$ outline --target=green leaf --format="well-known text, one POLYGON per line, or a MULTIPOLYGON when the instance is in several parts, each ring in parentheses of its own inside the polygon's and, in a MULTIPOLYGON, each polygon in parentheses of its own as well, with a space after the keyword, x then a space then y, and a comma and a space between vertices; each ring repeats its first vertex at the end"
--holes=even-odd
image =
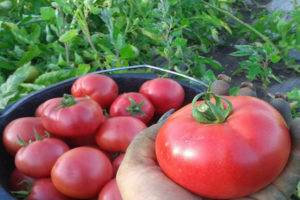
POLYGON ((121 49, 120 53, 121 57, 129 59, 135 58, 139 55, 139 51, 135 46, 131 45, 126 45, 125 47, 121 49))
POLYGON ((235 48, 239 50, 230 54, 230 55, 239 57, 240 56, 248 56, 253 55, 254 51, 252 46, 250 45, 235 45, 235 48))
POLYGON ((123 48, 125 44, 125 40, 123 35, 120 33, 119 33, 117 37, 116 48, 119 50, 123 48))
POLYGON ((30 35, 30 39, 35 43, 39 43, 39 39, 41 34, 41 27, 39 25, 35 24, 32 25, 32 30, 30 31, 32 31, 30 35))
POLYGON ((247 78, 249 78, 251 80, 255 80, 257 75, 261 72, 261 69, 259 65, 255 65, 255 64, 251 66, 250 67, 249 72, 247 76, 247 78))
POLYGON ((214 82, 216 79, 217 81, 217 79, 213 71, 211 70, 207 70, 204 74, 202 78, 203 81, 209 84, 210 83, 214 82))
POLYGON ((46 21, 47 20, 55 19, 55 10, 53 8, 49 7, 41 7, 40 10, 41 15, 41 19, 46 21))
POLYGON ((19 85, 28 77, 29 73, 29 71, 30 63, 28 63, 18 68, 14 73, 9 76, 5 83, 3 83, 0 87, 0 97, 1 95, 0 102, 0 110, 4 109, 18 94, 19 90, 19 85))
POLYGON ((89 64, 79 64, 77 69, 76 72, 76 76, 84 75, 85 74, 89 72, 91 68, 89 64))
POLYGON ((29 48, 24 57, 22 57, 18 64, 21 65, 22 65, 30 61, 34 58, 40 55, 41 53, 41 51, 38 46, 34 45, 30 45, 29 48))
POLYGON ((10 60, 5 58, 1 56, 0 57, 0 69, 5 69, 12 70, 16 69, 16 67, 10 60))
POLYGON ((276 63, 280 61, 281 60, 281 56, 279 56, 275 54, 271 54, 270 59, 272 63, 276 63))
POLYGON ((240 87, 233 87, 229 89, 231 90, 229 92, 230 96, 236 96, 237 92, 239 91, 240 87))
POLYGON ((211 28, 211 34, 213 39, 217 42, 219 42, 218 32, 215 28, 211 28))
POLYGON ((294 88, 291 92, 287 92, 287 94, 286 94, 288 98, 289 101, 299 101, 300 99, 300 90, 298 88, 294 88))
POLYGON ((79 29, 72 29, 74 30, 69 30, 64 33, 64 34, 59 37, 59 41, 62 42, 68 42, 78 35, 79 29))
POLYGON ((51 85, 58 82, 65 80, 69 78, 74 77, 76 72, 74 68, 70 69, 66 69, 55 71, 48 72, 41 75, 35 80, 34 84, 42 85, 47 86, 51 85))

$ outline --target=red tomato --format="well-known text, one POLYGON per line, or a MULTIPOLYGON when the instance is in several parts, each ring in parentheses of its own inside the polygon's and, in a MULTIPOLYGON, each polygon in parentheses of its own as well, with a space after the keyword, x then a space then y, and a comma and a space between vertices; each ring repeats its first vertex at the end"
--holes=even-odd
POLYGON ((203 124, 196 120, 192 115, 192 110, 191 105, 187 105, 173 114, 166 122, 160 130, 156 139, 156 152, 158 163, 167 176, 180 185, 199 195, 210 198, 232 199, 248 195, 261 189, 272 182, 281 172, 287 162, 291 147, 291 143, 289 133, 283 118, 274 108, 264 101, 251 97, 227 97, 231 102, 233 106, 233 110, 225 122, 218 124, 203 124))
POLYGON ((58 191, 54 186, 50 178, 45 178, 37 180, 35 183, 34 183, 30 192, 30 195, 25 199, 28 200, 71 200, 71 198, 67 197, 58 191))
POLYGON ((151 101, 155 108, 155 112, 159 114, 165 113, 166 112, 171 109, 176 109, 180 108, 183 103, 185 95, 184 92, 183 88, 180 84, 175 81, 171 79, 165 78, 158 78, 144 82, 138 91, 143 94, 151 101))
POLYGON ((80 77, 76 80, 71 89, 71 92, 74 97, 85 97, 87 96, 100 104, 102 108, 108 108, 116 97, 118 96, 118 87, 114 80, 107 76, 99 74, 91 74, 80 77))
POLYGON ((112 179, 105 185, 99 194, 98 199, 99 200, 122 200, 122 198, 116 182, 116 179, 112 179))
POLYGON ((55 98, 50 99, 39 105, 35 112, 35 116, 37 117, 41 117, 43 112, 46 107, 54 101, 60 100, 59 101, 62 99, 59 97, 55 98))
POLYGON ((35 129, 39 136, 41 136, 45 135, 46 130, 43 126, 40 118, 30 117, 22 117, 24 118, 19 118, 14 120, 7 125, 4 130, 2 138, 3 142, 3 144, 6 149, 11 155, 15 155, 17 151, 21 148, 21 146, 18 141, 18 135, 23 142, 29 142, 30 140, 34 141, 35 139, 35 135, 34 131, 35 129))
POLYGON ((119 117, 114 117, 110 118, 104 122, 96 134, 96 141, 99 147, 104 150, 110 152, 125 152, 127 148, 135 136, 136 135, 141 131, 147 127, 142 121, 133 117, 126 116, 123 116, 119 117))
POLYGON ((52 168, 56 161, 61 155, 69 150, 69 147, 61 140, 54 138, 47 138, 42 140, 33 142, 28 145, 21 148, 17 153, 15 157, 15 164, 18 169, 25 174, 31 177, 37 178, 48 177, 50 174, 52 168))
POLYGON ((111 117, 120 116, 131 116, 137 118, 141 120, 145 123, 147 123, 150 121, 154 114, 154 107, 152 104, 143 94, 135 92, 131 92, 129 93, 125 93, 117 97, 112 104, 110 108, 110 115, 111 117))
MULTIPOLYGON (((101 107, 94 101, 90 99, 84 98, 74 98, 74 104, 68 105, 70 106, 60 107, 62 105, 61 101, 63 98, 59 99, 54 99, 48 106, 44 108, 41 118, 42 119, 42 123, 47 130, 52 133, 57 135, 64 136, 77 136, 88 135, 94 133, 103 121, 103 115, 101 107)), ((67 98, 72 98, 71 96, 67 98)))
POLYGON ((120 165, 121 165, 122 160, 123 161, 125 154, 123 153, 121 154, 114 159, 112 163, 114 174, 115 177, 116 175, 118 170, 120 165))
POLYGON ((20 190, 26 191, 27 189, 26 185, 24 181, 29 182, 27 183, 33 184, 35 181, 35 179, 26 175, 16 168, 17 169, 14 169, 10 176, 9 183, 10 191, 22 191, 20 190))
POLYGON ((106 155, 101 151, 95 148, 91 147, 78 147, 73 149, 72 149, 64 154, 58 159, 53 168, 51 174, 51 178, 56 188, 62 193, 68 196, 76 198, 90 198, 95 196, 99 193, 101 189, 113 176, 113 172, 112 165, 110 161, 106 155))

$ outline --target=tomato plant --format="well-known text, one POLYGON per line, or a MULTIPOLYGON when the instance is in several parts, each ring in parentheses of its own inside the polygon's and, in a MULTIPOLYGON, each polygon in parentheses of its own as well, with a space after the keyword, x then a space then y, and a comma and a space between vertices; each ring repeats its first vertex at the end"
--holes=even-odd
POLYGON ((112 179, 104 186, 99 194, 98 199, 99 200, 122 200, 122 198, 116 182, 116 179, 112 179))
POLYGON ((76 80, 71 89, 71 92, 74 97, 86 97, 86 96, 94 100, 100 104, 102 108, 108 108, 113 101, 118 95, 118 87, 114 80, 107 76, 99 74, 91 74, 83 76, 76 80))
POLYGON ((40 136, 45 135, 46 130, 43 126, 40 118, 30 117, 22 117, 24 118, 19 118, 14 120, 8 124, 5 128, 2 136, 3 144, 6 149, 11 155, 15 155, 17 151, 21 148, 21 146, 18 141, 18 136, 22 141, 27 142, 35 140, 35 131, 40 136))
POLYGON ((113 172, 112 165, 110 161, 106 155, 101 151, 93 147, 79 147, 72 149, 61 156, 57 161, 52 169, 51 176, 53 183, 58 190, 62 193, 68 196, 75 198, 90 198, 95 196, 99 193, 101 189, 113 176, 113 172))
POLYGON ((111 117, 120 116, 132 116, 141 120, 145 123, 147 123, 150 121, 154 114, 154 107, 152 104, 143 94, 135 92, 128 92, 130 93, 125 93, 119 96, 115 99, 110 107, 110 115, 111 117))
POLYGON ((94 133, 103 121, 103 115, 101 107, 94 101, 90 99, 84 98, 74 98, 70 95, 66 95, 60 99, 55 99, 44 108, 41 117, 43 126, 49 131, 54 134, 62 136, 77 136, 88 135, 94 133))
POLYGON ((205 95, 205 100, 195 103, 200 96, 196 96, 193 103, 182 108, 173 114, 166 122, 160 130, 157 136, 156 143, 156 154, 160 166, 165 173, 169 177, 178 184, 195 193, 205 197, 227 199, 242 197, 257 191, 269 184, 279 175, 287 162, 291 147, 291 143, 288 129, 284 120, 277 110, 266 102, 253 97, 226 97, 227 101, 222 97, 215 96, 215 105, 210 100, 209 95, 205 95))
POLYGON ((18 169, 25 174, 31 177, 37 178, 48 177, 50 174, 52 168, 56 161, 61 155, 69 150, 69 146, 62 141, 62 140, 54 138, 48 138, 41 140, 37 140, 21 148, 17 153, 15 157, 15 164, 18 169))
POLYGON ((183 88, 180 84, 173 80, 168 78, 155 78, 157 79, 150 80, 143 83, 139 90, 139 92, 145 95, 153 104, 155 108, 155 112, 160 114, 164 113, 173 108, 174 109, 178 109, 183 103, 185 94, 183 88))
POLYGON ((127 116, 122 116, 118 117, 113 117, 106 120, 101 126, 96 134, 96 141, 99 147, 104 150, 110 152, 125 152, 127 148, 135 136, 136 135, 141 131, 147 127, 142 121, 133 117, 127 116))

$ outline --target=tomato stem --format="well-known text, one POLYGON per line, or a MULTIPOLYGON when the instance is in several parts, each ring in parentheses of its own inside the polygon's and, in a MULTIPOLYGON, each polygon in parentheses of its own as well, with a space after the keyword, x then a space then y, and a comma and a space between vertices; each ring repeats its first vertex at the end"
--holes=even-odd
POLYGON ((232 111, 232 103, 227 99, 223 97, 210 92, 210 88, 209 88, 206 93, 201 93, 195 96, 192 102, 192 114, 195 119, 202 123, 209 124, 215 124, 224 122, 228 117, 232 111), (200 97, 204 96, 204 103, 197 106, 195 104, 200 97), (221 100, 223 100, 228 103, 228 107, 225 109, 221 100), (215 100, 215 104, 212 103, 211 100, 213 97, 215 100))
POLYGON ((126 111, 130 113, 131 117, 132 116, 136 114, 140 114, 144 116, 145 116, 147 115, 143 112, 141 107, 143 106, 145 101, 144 100, 140 103, 138 104, 131 98, 127 96, 126 96, 128 100, 129 100, 131 104, 126 109, 126 111))
POLYGON ((60 102, 61 102, 61 105, 56 108, 56 110, 60 109, 60 108, 72 106, 72 105, 76 104, 76 102, 73 96, 68 94, 64 94, 63 97, 60 102))

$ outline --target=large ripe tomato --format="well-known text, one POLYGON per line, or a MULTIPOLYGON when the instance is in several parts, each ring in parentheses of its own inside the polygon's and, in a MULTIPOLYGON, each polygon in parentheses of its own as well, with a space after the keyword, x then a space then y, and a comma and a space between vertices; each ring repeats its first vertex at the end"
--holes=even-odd
POLYGON ((33 185, 30 192, 29 196, 25 199, 28 200, 70 200, 72 199, 68 197, 59 192, 54 186, 50 178, 41 178, 43 179, 38 179, 33 185))
POLYGON ((39 140, 35 141, 21 148, 17 153, 15 157, 15 164, 18 169, 25 174, 31 177, 38 178, 46 177, 50 176, 51 170, 56 161, 61 155, 69 150, 69 146, 62 141, 62 140, 54 138, 45 138, 47 139, 39 140))
POLYGON ((112 104, 110 108, 110 115, 111 117, 120 116, 131 116, 137 118, 141 120, 145 123, 147 123, 150 121, 154 114, 154 107, 152 104, 143 94, 135 92, 128 92, 130 93, 125 93, 117 97, 112 104))
MULTIPOLYGON (((159 164, 162 169, 173 181, 195 193, 205 197, 216 199, 218 198, 225 199, 238 198, 252 193, 271 183, 281 172, 287 162, 291 147, 291 143, 288 129, 284 120, 280 114, 271 106, 267 103, 254 97, 227 97, 233 105, 233 109, 227 120, 222 123, 216 124, 205 124, 200 122, 193 117, 191 104, 184 107, 173 114, 166 122, 160 130, 157 136, 156 143, 156 153, 159 164)), ((198 105, 203 105, 203 102, 198 102, 198 105)), ((226 103, 219 101, 227 107, 226 103)))
POLYGON ((88 135, 94 133, 98 128, 103 121, 103 115, 101 107, 94 101, 90 99, 84 98, 73 98, 72 96, 68 96, 60 99, 57 98, 55 99, 43 109, 42 115, 41 117, 43 126, 50 132, 57 135, 62 136, 79 136, 88 135), (62 105, 62 101, 64 102, 62 105))
POLYGON ((97 133, 96 134, 96 141, 99 147, 104 150, 108 152, 125 152, 127 148, 135 136, 136 135, 141 131, 147 127, 142 121, 136 118, 128 116, 122 116, 120 117, 113 117, 106 120, 99 129, 97 133))
POLYGON ((74 97, 85 97, 87 96, 100 104, 102 108, 108 108, 113 101, 118 95, 118 87, 114 80, 107 76, 99 74, 88 74, 77 79, 73 85, 71 89, 71 92, 74 97))
POLYGON ((30 117, 22 117, 24 118, 19 118, 14 120, 7 125, 4 130, 2 138, 4 147, 11 155, 15 155, 17 151, 21 148, 21 146, 18 141, 18 136, 22 141, 26 142, 33 141, 35 140, 35 131, 37 132, 39 136, 41 136, 45 135, 46 130, 43 126, 40 118, 30 117))
POLYGON ((112 179, 104 186, 99 194, 98 199, 99 200, 122 200, 122 198, 116 182, 116 179, 112 179))
POLYGON ((113 172, 112 165, 110 161, 106 155, 101 151, 93 147, 79 147, 72 149, 64 154, 58 159, 53 168, 51 174, 51 178, 56 188, 62 193, 68 196, 75 198, 90 198, 95 196, 99 193, 101 189, 113 176, 113 172))
POLYGON ((155 78, 157 79, 150 80, 143 83, 139 90, 139 92, 145 95, 153 104, 155 108, 155 112, 159 114, 165 113, 166 112, 171 109, 178 109, 183 103, 185 94, 183 88, 180 84, 173 80, 168 78, 155 78))

